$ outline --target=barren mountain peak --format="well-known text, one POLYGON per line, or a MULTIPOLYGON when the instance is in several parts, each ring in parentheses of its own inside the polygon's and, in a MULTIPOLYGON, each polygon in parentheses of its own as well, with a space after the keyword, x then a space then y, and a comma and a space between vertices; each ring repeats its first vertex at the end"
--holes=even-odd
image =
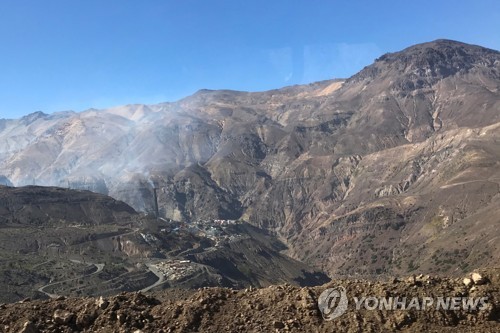
POLYGON ((440 39, 434 41, 413 45, 401 51, 392 53, 387 53, 376 59, 374 64, 366 67, 360 72, 352 77, 349 81, 354 82, 367 78, 371 80, 378 77, 405 75, 414 78, 419 77, 424 79, 426 84, 432 84, 441 79, 457 74, 465 74, 474 69, 481 68, 488 68, 494 70, 493 75, 499 75, 498 69, 500 65, 500 52, 492 49, 451 40, 440 39))
MULTIPOLYGON (((177 102, 151 106, 132 105, 97 111, 90 111, 61 118, 43 117, 28 125, 16 120, 0 123, 0 182, 9 185, 52 185, 99 191, 120 199, 140 211, 154 210, 152 180, 157 188, 158 212, 161 217, 185 222, 215 219, 241 219, 278 235, 289 247, 288 254, 323 268, 331 274, 379 274, 406 273, 419 267, 420 272, 434 271, 438 263, 447 262, 451 251, 469 249, 472 255, 461 257, 461 270, 498 260, 499 252, 492 241, 498 234, 488 231, 498 209, 498 159, 498 131, 482 130, 500 123, 500 55, 497 51, 453 41, 437 40, 385 55, 346 81, 332 80, 253 93, 224 90, 203 90, 177 102), (368 256, 368 236, 376 247, 385 247, 372 258, 368 256), (487 251, 493 258, 474 255, 487 251), (464 231, 476 235, 463 240, 464 231), (483 223, 472 228, 470 220, 483 223), (449 244, 450 249, 443 249, 442 242, 449 244)), ((441 272, 452 272, 456 266, 441 265, 441 272)))
POLYGON ((48 116, 48 115, 41 111, 37 111, 32 113, 31 113, 21 118, 21 121, 25 123, 26 124, 28 124, 37 120, 38 119, 43 118, 48 116))
POLYGON ((500 52, 480 46, 468 44, 462 42, 444 39, 440 39, 433 41, 414 45, 404 49, 405 50, 384 55, 377 60, 387 61, 404 60, 411 60, 421 58, 431 58, 440 55, 445 60, 448 58, 459 58, 463 61, 474 61, 482 56, 489 55, 500 55, 500 52))

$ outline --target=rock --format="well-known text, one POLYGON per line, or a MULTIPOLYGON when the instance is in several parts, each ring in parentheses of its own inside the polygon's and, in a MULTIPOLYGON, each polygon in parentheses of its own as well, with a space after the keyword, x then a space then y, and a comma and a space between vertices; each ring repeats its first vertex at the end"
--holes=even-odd
POLYGON ((76 320, 76 324, 81 327, 85 328, 89 327, 93 323, 95 319, 95 315, 91 314, 79 314, 76 320))
POLYGON ((119 313, 117 316, 118 321, 122 326, 126 321, 126 314, 122 313, 119 313))
POLYGON ((408 284, 413 285, 416 283, 416 279, 415 275, 408 277, 406 281, 408 284))
POLYGON ((473 282, 472 279, 468 278, 464 278, 463 280, 463 284, 467 287, 471 286, 473 282))
POLYGON ((73 319, 74 315, 74 314, 66 310, 58 309, 54 312, 53 318, 55 323, 62 325, 67 325, 73 319))
POLYGON ((285 326, 283 322, 279 321, 274 321, 273 323, 273 327, 277 329, 283 329, 285 326))
POLYGON ((24 323, 23 328, 18 332, 23 333, 38 333, 39 331, 35 324, 33 322, 29 321, 28 321, 24 323))
POLYGON ((486 283, 486 279, 481 275, 478 273, 472 273, 471 277, 473 282, 477 285, 481 285, 486 283))
POLYGON ((96 304, 99 308, 104 310, 105 309, 108 307, 109 303, 110 302, 101 296, 96 302, 96 304))

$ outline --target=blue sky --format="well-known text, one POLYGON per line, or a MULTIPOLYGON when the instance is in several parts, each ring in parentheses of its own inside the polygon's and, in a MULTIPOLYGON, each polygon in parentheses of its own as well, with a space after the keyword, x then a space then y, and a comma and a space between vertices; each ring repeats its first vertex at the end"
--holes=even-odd
POLYGON ((238 1, 196 0, 0 0, 0 118, 14 118, 39 110, 49 113, 66 110, 80 111, 92 107, 100 108, 131 103, 154 103, 177 100, 202 88, 258 91, 338 77, 349 77, 383 53, 397 51, 413 44, 443 38, 454 39, 500 50, 500 0, 371 1, 269 0, 238 1))

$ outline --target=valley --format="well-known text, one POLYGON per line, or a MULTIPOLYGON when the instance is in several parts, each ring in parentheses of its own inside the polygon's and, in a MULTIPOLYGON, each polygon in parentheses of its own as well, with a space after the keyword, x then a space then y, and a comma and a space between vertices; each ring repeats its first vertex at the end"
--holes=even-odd
POLYGON ((238 288, 250 286, 258 287, 287 282, 299 285, 315 285, 329 281, 326 275, 280 253, 286 247, 264 231, 242 222, 230 220, 207 220, 194 223, 178 222, 137 213, 130 207, 109 197, 88 191, 77 191, 58 188, 29 186, 24 188, 1 188, 2 222, 0 236, 0 249, 2 256, 0 268, 0 283, 5 291, 0 297, 3 302, 19 301, 25 298, 55 298, 62 296, 112 295, 124 291, 151 291, 169 288, 197 288, 207 286, 220 286, 238 288))
POLYGON ((153 105, 130 105, 101 110, 47 114, 38 111, 19 119, 0 120, 0 182, 6 185, 0 187, 0 284, 5 287, 3 302, 63 296, 104 296, 133 291, 189 290, 204 287, 250 288, 286 283, 299 286, 322 285, 331 279, 358 278, 377 280, 412 274, 434 274, 456 278, 480 268, 496 266, 500 259, 498 226, 500 207, 500 52, 449 40, 438 40, 384 55, 352 77, 258 92, 203 90, 178 101, 153 105))
POLYGON ((499 194, 500 56, 498 51, 448 40, 438 40, 413 46, 401 51, 384 55, 352 77, 253 93, 227 90, 202 90, 176 102, 148 105, 130 105, 101 110, 47 114, 37 112, 16 120, 2 120, 0 134, 0 176, 4 183, 19 186, 34 184, 100 192, 125 202, 137 211, 156 214, 161 218, 184 222, 208 220, 241 220, 264 230, 287 244, 286 254, 323 270, 330 275, 352 275, 373 276, 408 273, 412 271, 460 274, 465 270, 498 261, 497 231, 499 194), (453 260, 453 253, 464 249, 468 254, 453 260))

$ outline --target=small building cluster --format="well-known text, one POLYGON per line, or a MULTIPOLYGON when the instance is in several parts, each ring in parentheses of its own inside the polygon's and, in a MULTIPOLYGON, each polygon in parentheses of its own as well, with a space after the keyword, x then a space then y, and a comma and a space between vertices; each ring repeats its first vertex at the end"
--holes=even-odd
POLYGON ((178 280, 184 278, 193 274, 197 269, 196 265, 189 260, 169 260, 155 264, 155 268, 162 274, 166 280, 178 280))
POLYGON ((235 241, 242 238, 243 236, 227 229, 230 226, 240 223, 239 221, 233 220, 228 220, 216 219, 214 220, 201 220, 189 223, 185 222, 172 221, 168 221, 166 226, 162 227, 159 231, 166 233, 172 233, 187 232, 198 237, 202 237, 207 238, 213 241, 216 247, 226 243, 235 241))

